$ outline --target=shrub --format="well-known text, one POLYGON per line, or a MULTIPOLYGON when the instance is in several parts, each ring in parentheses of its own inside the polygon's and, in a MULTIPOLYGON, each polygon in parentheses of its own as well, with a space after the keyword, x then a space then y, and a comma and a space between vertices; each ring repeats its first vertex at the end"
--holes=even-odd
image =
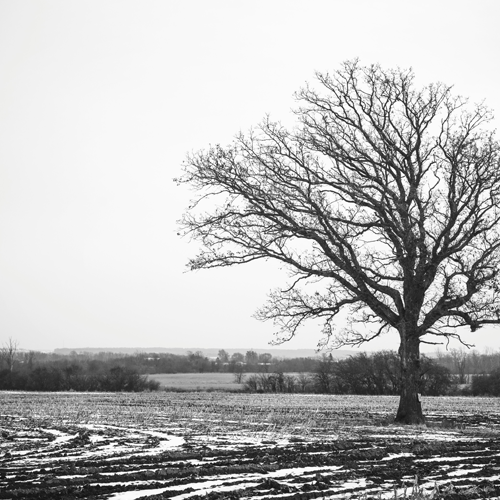
POLYGON ((471 391, 474 396, 482 396, 486 395, 495 396, 500 396, 500 368, 498 368, 488 375, 480 375, 474 376, 472 382, 471 391))

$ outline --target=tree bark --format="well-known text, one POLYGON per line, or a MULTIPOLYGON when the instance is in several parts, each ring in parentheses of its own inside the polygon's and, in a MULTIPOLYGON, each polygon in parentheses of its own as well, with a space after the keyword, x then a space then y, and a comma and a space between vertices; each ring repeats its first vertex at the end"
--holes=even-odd
POLYGON ((419 391, 420 381, 420 367, 419 338, 414 331, 405 324, 401 326, 399 330, 401 341, 399 351, 401 367, 400 392, 400 400, 395 422, 413 425, 424 424, 425 420, 422 410, 419 391))

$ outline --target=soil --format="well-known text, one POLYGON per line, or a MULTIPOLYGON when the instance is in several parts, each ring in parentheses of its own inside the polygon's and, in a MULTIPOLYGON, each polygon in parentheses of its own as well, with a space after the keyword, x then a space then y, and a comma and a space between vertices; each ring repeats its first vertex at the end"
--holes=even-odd
MULTIPOLYGON (((144 398, 132 399, 123 396, 120 414, 113 396, 109 395, 109 409, 116 417, 115 424, 101 400, 97 417, 75 412, 76 402, 83 407, 95 401, 88 394, 82 402, 77 395, 50 395, 50 402, 44 402, 43 396, 24 393, 1 395, 0 436, 0 499, 96 499, 131 500, 138 498, 159 499, 215 499, 238 498, 266 499, 339 498, 379 498, 379 494, 389 498, 416 490, 426 492, 435 498, 458 499, 490 498, 500 497, 500 417, 490 399, 482 413, 463 411, 458 415, 450 409, 446 417, 437 410, 430 412, 429 426, 416 428, 392 425, 376 404, 373 413, 367 412, 364 404, 356 417, 355 399, 351 400, 351 409, 343 408, 341 425, 325 427, 320 418, 336 421, 332 413, 314 414, 314 425, 296 427, 257 421, 252 413, 255 403, 237 399, 248 410, 247 418, 237 421, 220 416, 218 420, 208 418, 208 413, 188 412, 195 403, 186 396, 164 396, 166 403, 185 404, 185 413, 174 421, 159 415, 158 400, 150 401, 154 413, 149 420, 137 419, 137 407, 144 407, 144 398), (67 412, 54 415, 56 402, 67 404, 67 412)), ((212 416, 217 409, 211 396, 212 416)), ((302 419, 307 408, 305 404, 300 414, 302 419)), ((442 400, 436 407, 446 407, 442 400)))

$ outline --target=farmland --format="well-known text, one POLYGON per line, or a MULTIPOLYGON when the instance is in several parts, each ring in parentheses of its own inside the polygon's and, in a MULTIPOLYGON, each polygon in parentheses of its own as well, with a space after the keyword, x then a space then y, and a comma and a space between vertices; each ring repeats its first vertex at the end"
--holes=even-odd
POLYGON ((173 498, 178 499, 252 498, 256 500, 278 497, 283 499, 324 498, 392 498, 417 480, 421 489, 440 498, 500 498, 500 409, 498 401, 492 398, 423 398, 424 410, 428 416, 428 426, 412 428, 390 424, 398 401, 395 397, 246 394, 208 392, 115 394, 107 393, 42 393, 2 392, 0 398, 0 499, 107 499, 120 500, 173 498))
POLYGON ((225 372, 211 372, 209 373, 197 373, 153 374, 149 375, 149 379, 159 382, 162 387, 167 389, 192 391, 195 390, 209 390, 232 391, 243 390, 243 384, 235 382, 233 373, 225 372))

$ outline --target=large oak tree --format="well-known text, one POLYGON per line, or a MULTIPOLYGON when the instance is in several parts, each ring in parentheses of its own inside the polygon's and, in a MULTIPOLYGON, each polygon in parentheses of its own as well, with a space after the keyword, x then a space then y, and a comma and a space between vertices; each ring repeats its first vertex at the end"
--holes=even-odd
POLYGON ((195 201, 181 219, 182 233, 194 236, 203 244, 199 255, 188 263, 192 269, 222 267, 263 259, 277 260, 290 270, 291 283, 271 294, 266 305, 256 314, 262 319, 272 319, 280 328, 278 339, 285 342, 308 319, 322 319, 325 342, 331 345, 358 345, 394 328, 399 334, 402 384, 396 421, 414 424, 425 422, 419 399, 420 344, 458 336, 457 327, 468 326, 473 332, 483 325, 500 323, 499 280, 500 163, 499 146, 491 129, 492 113, 483 105, 471 105, 468 100, 453 94, 452 88, 440 83, 418 87, 412 70, 386 70, 377 65, 365 67, 352 60, 330 74, 317 73, 317 81, 297 92, 297 125, 292 131, 267 118, 260 126, 246 134, 239 134, 227 148, 217 145, 188 156, 180 182, 196 189, 195 201))

